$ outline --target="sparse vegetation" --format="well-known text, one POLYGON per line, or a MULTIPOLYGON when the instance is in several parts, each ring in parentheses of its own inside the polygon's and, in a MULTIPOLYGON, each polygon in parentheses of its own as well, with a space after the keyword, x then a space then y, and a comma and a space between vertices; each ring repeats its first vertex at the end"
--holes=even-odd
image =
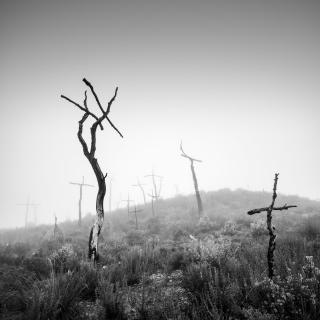
POLYGON ((264 224, 258 220, 245 214, 247 209, 261 205, 270 194, 249 192, 241 190, 233 191, 226 190, 202 195, 207 209, 212 197, 214 200, 214 210, 206 212, 206 221, 194 222, 198 219, 192 212, 192 196, 158 201, 158 215, 150 220, 152 208, 147 204, 140 217, 139 230, 129 229, 126 209, 115 212, 111 217, 114 230, 111 234, 103 230, 99 249, 100 255, 96 268, 86 260, 86 235, 94 217, 84 217, 82 226, 75 231, 76 222, 60 223, 59 227, 65 235, 65 241, 44 238, 51 226, 44 226, 22 231, 17 242, 14 231, 2 231, 4 241, 0 248, 0 311, 3 319, 203 319, 318 319, 320 315, 320 242, 319 215, 313 213, 320 210, 320 204, 303 198, 279 196, 284 202, 294 201, 300 205, 284 216, 275 216, 279 234, 275 256, 275 275, 272 280, 268 279, 265 242, 268 238, 264 224), (230 213, 226 213, 226 198, 230 199, 230 213), (307 211, 311 206, 313 212, 309 215, 307 211))

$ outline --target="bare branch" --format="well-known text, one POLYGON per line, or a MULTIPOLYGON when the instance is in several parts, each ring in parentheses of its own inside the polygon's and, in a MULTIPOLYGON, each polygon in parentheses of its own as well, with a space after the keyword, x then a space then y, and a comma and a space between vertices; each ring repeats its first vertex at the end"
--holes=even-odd
POLYGON ((108 105, 106 113, 109 114, 111 106, 115 99, 117 95, 118 89, 118 87, 116 87, 114 95, 110 100, 108 103, 108 105))
POLYGON ((189 159, 191 161, 202 162, 202 160, 196 159, 189 156, 184 152, 182 145, 182 140, 180 144, 181 156, 182 156, 189 159))
POLYGON ((105 114, 105 113, 104 109, 103 109, 98 97, 92 85, 89 81, 84 78, 83 77, 83 82, 89 87, 91 91, 94 96, 97 103, 103 115, 105 114))
POLYGON ((85 89, 85 93, 84 106, 85 108, 88 112, 87 101, 87 92, 85 89))
MULTIPOLYGON (((84 107, 67 97, 63 95, 61 95, 61 99, 62 98, 73 104, 78 107, 78 108, 94 118, 97 122, 99 119, 99 118, 91 112, 89 111, 87 107, 84 107)), ((98 124, 100 126, 101 130, 103 130, 103 126, 100 121, 98 124)))
POLYGON ((298 206, 296 205, 285 205, 281 207, 273 207, 273 210, 277 210, 281 211, 284 210, 288 210, 290 208, 294 208, 298 206))
POLYGON ((83 129, 83 124, 88 117, 90 115, 87 113, 85 113, 82 118, 79 122, 79 126, 77 135, 80 142, 83 148, 83 151, 86 157, 89 158, 90 156, 88 149, 88 147, 82 135, 83 129))
POLYGON ((122 134, 117 128, 106 115, 106 119, 114 130, 123 138, 123 135, 122 134))

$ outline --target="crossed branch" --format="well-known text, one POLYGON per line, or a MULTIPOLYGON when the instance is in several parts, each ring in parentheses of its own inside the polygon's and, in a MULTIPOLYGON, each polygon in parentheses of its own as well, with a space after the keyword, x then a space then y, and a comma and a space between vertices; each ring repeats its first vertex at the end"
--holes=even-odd
MULTIPOLYGON (((117 86, 113 96, 108 103, 105 111, 92 85, 89 81, 84 78, 83 81, 89 88, 96 101, 99 108, 102 114, 103 115, 99 117, 89 110, 87 103, 87 92, 86 90, 84 96, 83 106, 62 94, 61 97, 74 105, 84 112, 83 116, 79 122, 78 138, 83 148, 83 152, 88 159, 93 159, 96 149, 96 132, 98 125, 101 130, 104 130, 102 123, 105 118, 113 129, 123 138, 122 134, 110 119, 109 116, 112 104, 117 96, 118 88, 117 86), (91 137, 90 152, 87 144, 82 135, 83 129, 83 125, 86 119, 90 116, 95 120, 90 129, 91 133, 91 137)), ((106 178, 107 174, 103 177, 106 178)))

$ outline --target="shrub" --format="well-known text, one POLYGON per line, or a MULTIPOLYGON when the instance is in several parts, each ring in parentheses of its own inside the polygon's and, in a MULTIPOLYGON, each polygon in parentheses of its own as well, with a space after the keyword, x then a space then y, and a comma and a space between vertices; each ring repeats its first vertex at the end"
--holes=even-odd
POLYGON ((41 257, 33 256, 30 258, 28 258, 23 261, 23 266, 29 271, 34 272, 34 273, 38 279, 42 279, 47 278, 50 274, 51 267, 49 262, 48 259, 43 258, 41 257))
POLYGON ((87 300, 95 301, 96 297, 96 292, 98 285, 99 280, 98 282, 99 273, 97 269, 93 267, 91 263, 82 263, 81 266, 79 273, 80 272, 84 282, 85 286, 81 293, 81 298, 87 300))
POLYGON ((30 292, 31 295, 28 299, 27 304, 28 306, 24 313, 24 319, 58 319, 65 320, 78 319, 79 315, 77 304, 79 302, 81 294, 85 287, 84 280, 79 273, 69 275, 67 274, 60 274, 56 275, 52 271, 51 276, 48 280, 40 282, 36 282, 30 292))
POLYGON ((79 270, 80 269, 80 265, 78 257, 75 254, 71 245, 64 245, 59 249, 51 254, 50 259, 51 262, 53 266, 53 268, 56 273, 63 272, 79 270))
POLYGON ((0 269, 0 312, 6 313, 24 311, 27 305, 26 299, 28 295, 28 291, 32 286, 35 279, 34 275, 30 272, 21 267, 12 267, 7 265, 3 265, 0 269))
POLYGON ((120 287, 119 283, 114 283, 110 282, 110 279, 103 277, 99 277, 99 282, 97 290, 97 293, 100 305, 102 306, 102 310, 99 313, 99 319, 116 320, 127 319, 125 311, 123 298, 126 297, 124 293, 125 289, 120 287))

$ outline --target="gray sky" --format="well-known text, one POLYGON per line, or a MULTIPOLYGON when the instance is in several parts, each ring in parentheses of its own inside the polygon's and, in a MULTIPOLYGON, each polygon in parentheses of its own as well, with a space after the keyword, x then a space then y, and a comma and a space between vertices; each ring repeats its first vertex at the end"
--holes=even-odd
MULTIPOLYGON (((194 1, 183 0, 157 1, 43 1, 1 1, 0 13, 1 57, 1 115, 0 138, 1 145, 0 172, 0 227, 22 226, 24 222, 24 209, 16 204, 26 201, 27 197, 40 204, 38 211, 38 222, 53 222, 53 212, 61 221, 66 218, 77 219, 78 188, 68 185, 68 181, 80 181, 83 174, 88 183, 96 184, 95 178, 76 137, 77 125, 82 114, 75 107, 59 98, 62 93, 81 103, 85 87, 81 80, 84 76, 93 83, 102 101, 109 101, 116 86, 120 86, 118 96, 110 116, 125 136, 123 140, 110 128, 98 133, 97 156, 104 171, 108 171, 113 178, 113 207, 130 192, 137 202, 141 201, 138 191, 131 188, 137 176, 147 183, 143 176, 153 170, 164 177, 163 197, 175 195, 177 184, 181 193, 191 193, 193 189, 188 161, 179 154, 179 141, 183 139, 185 151, 204 161, 196 167, 200 188, 207 191, 228 187, 256 190, 271 189, 274 172, 280 172, 279 189, 282 193, 320 198, 319 104, 320 2, 316 0, 194 1)), ((85 189, 84 212, 94 212, 96 189, 85 189)), ((96 108, 91 98, 90 106, 96 108)))

